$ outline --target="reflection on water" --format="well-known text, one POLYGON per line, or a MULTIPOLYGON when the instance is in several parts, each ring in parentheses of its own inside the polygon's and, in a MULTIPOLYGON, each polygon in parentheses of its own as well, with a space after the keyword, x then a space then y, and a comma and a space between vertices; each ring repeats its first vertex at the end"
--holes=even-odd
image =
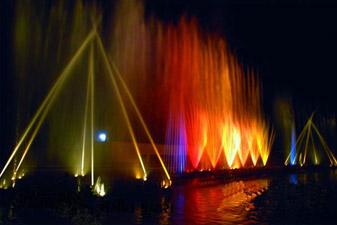
POLYGON ((7 204, 0 200, 0 224, 69 224, 79 225, 94 224, 98 225, 113 224, 227 224, 330 224, 337 220, 335 203, 337 202, 337 169, 328 171, 285 174, 279 174, 269 178, 244 180, 229 182, 223 182, 216 180, 209 180, 195 179, 175 187, 171 194, 155 196, 150 192, 137 197, 115 198, 100 202, 86 199, 76 195, 54 196, 55 204, 45 205, 50 196, 41 196, 42 200, 35 200, 30 202, 24 197, 15 195, 7 204))
POLYGON ((291 174, 289 177, 289 182, 292 184, 296 184, 294 185, 298 184, 298 175, 294 173, 295 174, 291 174))
POLYGON ((185 224, 221 224, 248 223, 253 219, 250 215, 250 211, 254 208, 253 200, 258 196, 268 189, 268 179, 258 179, 260 180, 242 181, 233 182, 226 184, 218 184, 213 186, 199 187, 194 188, 187 187, 177 191, 174 197, 174 205, 176 209, 175 215, 173 216, 172 221, 175 225, 182 222, 185 224))

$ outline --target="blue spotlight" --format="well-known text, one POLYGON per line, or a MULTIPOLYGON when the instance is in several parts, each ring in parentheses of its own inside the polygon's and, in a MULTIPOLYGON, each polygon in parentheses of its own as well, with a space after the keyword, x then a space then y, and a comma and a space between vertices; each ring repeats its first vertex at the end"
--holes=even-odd
POLYGON ((291 165, 295 165, 296 163, 296 135, 295 128, 293 125, 292 129, 291 138, 291 142, 290 157, 290 163, 291 165))
POLYGON ((100 131, 98 131, 96 135, 96 141, 99 142, 106 142, 107 140, 107 132, 102 130, 100 131))

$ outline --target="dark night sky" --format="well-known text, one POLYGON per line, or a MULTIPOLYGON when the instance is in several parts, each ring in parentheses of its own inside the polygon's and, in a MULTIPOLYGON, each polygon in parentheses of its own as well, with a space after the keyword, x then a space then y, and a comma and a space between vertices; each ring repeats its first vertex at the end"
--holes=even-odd
MULTIPOLYGON (((300 129, 313 111, 317 112, 318 121, 326 116, 336 115, 337 109, 335 89, 336 85, 335 78, 337 74, 336 68, 337 56, 337 4, 327 1, 262 1, 236 0, 222 1, 218 0, 200 1, 190 0, 186 1, 172 0, 159 1, 149 0, 149 13, 156 15, 163 20, 177 19, 181 14, 196 16, 206 30, 222 33, 229 42, 233 50, 244 64, 254 67, 259 73, 262 79, 264 104, 266 115, 278 132, 274 145, 271 161, 278 162, 284 155, 282 135, 276 122, 275 103, 277 99, 281 98, 292 101, 297 125, 300 129)), ((325 134, 329 144, 334 150, 337 146, 336 137, 336 126, 325 134)), ((324 126, 320 129, 331 129, 324 126)))
MULTIPOLYGON (((165 21, 171 21, 177 19, 180 15, 185 14, 197 17, 204 29, 224 34, 241 61, 255 68, 260 73, 263 83, 265 104, 268 111, 272 111, 273 101, 280 93, 292 96, 298 108, 307 107, 308 111, 317 109, 330 112, 337 112, 337 107, 335 102, 337 51, 337 6, 329 1, 265 1, 233 0, 229 1, 211 0, 204 1, 200 0, 146 0, 146 14, 153 14, 165 21)), ((12 68, 11 49, 12 43, 11 36, 14 7, 11 1, 1 1, 1 98, 1 147, 8 146, 10 142, 5 138, 14 131, 10 124, 15 118, 15 114, 11 110, 11 100, 13 92, 13 79, 10 72, 12 68)), ((105 13, 110 11, 111 3, 101 0, 105 13)))
POLYGON ((266 101, 272 101, 275 94, 286 92, 301 101, 332 111, 336 111, 335 96, 335 84, 337 52, 337 6, 327 1, 233 1, 222 1, 218 0, 202 1, 156 1, 149 1, 149 8, 162 19, 169 20, 183 13, 196 15, 205 28, 223 33, 241 60, 257 69, 262 77, 266 101))

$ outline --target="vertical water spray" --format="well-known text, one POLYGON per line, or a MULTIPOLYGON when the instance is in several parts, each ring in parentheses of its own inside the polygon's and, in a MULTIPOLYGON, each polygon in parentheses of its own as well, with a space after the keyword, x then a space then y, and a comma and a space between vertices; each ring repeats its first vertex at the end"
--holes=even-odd
MULTIPOLYGON (((125 82, 134 87, 132 93, 143 93, 136 96, 141 103, 141 108, 152 115, 166 121, 165 152, 166 163, 170 164, 170 171, 180 171, 229 167, 240 167, 250 163, 258 166, 258 160, 262 159, 260 165, 266 165, 270 152, 272 137, 269 126, 263 117, 261 101, 260 84, 256 74, 252 69, 247 69, 239 63, 236 57, 229 48, 225 39, 215 33, 208 33, 199 26, 197 19, 193 17, 187 18, 182 16, 176 23, 162 22, 152 15, 144 20, 144 8, 140 2, 122 2, 117 8, 112 38, 112 61, 116 62, 117 74, 123 86, 125 82), (155 108, 157 113, 147 110, 155 108)), ((129 91, 126 87, 125 91, 129 96, 129 91)), ((160 161, 162 157, 156 152, 160 161)), ((139 107, 134 107, 137 113, 139 107)), ((133 100, 129 98, 133 105, 133 100)))
MULTIPOLYGON (((164 187, 171 178, 162 156, 168 152, 166 159, 172 159, 170 171, 179 173, 192 170, 242 167, 246 165, 266 165, 270 152, 272 136, 268 125, 263 116, 261 105, 260 84, 254 71, 244 67, 230 49, 223 37, 215 33, 209 33, 201 28, 196 18, 181 17, 176 23, 165 23, 152 16, 146 20, 144 16, 144 7, 141 1, 134 2, 122 1, 117 9, 112 38, 112 52, 107 52, 95 27, 81 46, 43 102, 9 159, 0 175, 1 177, 23 141, 28 137, 28 147, 24 150, 22 158, 16 168, 19 168, 48 112, 53 100, 64 84, 70 71, 79 57, 90 44, 88 62, 83 70, 87 71, 86 90, 83 99, 84 116, 83 127, 80 121, 72 126, 80 125, 78 131, 71 133, 79 144, 75 147, 77 155, 76 167, 83 176, 90 167, 90 178, 92 187, 98 172, 94 159, 99 160, 99 155, 95 153, 94 136, 94 129, 100 117, 96 116, 99 111, 99 90, 95 89, 95 82, 99 83, 98 74, 107 72, 117 99, 116 103, 126 124, 125 130, 131 138, 131 142, 136 151, 138 161, 143 172, 143 179, 146 180, 148 175, 143 160, 139 142, 141 138, 149 142, 164 173, 166 181, 164 187), (146 122, 148 118, 157 118, 163 128, 167 125, 165 138, 151 135, 151 128, 157 126, 146 122), (94 44, 98 44, 97 52, 102 58, 102 68, 97 66, 94 44), (156 145, 157 140, 165 142, 166 147, 164 152, 160 152, 156 145), (136 136, 142 131, 144 137, 136 136), (139 127, 132 124, 137 120, 139 127), (83 149, 80 155, 78 149, 83 149), (130 107, 134 115, 130 113, 130 107)), ((81 29, 81 17, 77 17, 74 22, 76 29, 81 29)), ((70 44, 79 43, 76 38, 71 37, 70 44)), ((83 5, 79 5, 78 12, 82 10, 83 5)), ((56 57, 60 59, 60 51, 56 57)), ((66 108, 65 102, 62 107, 66 108)))
MULTIPOLYGON (((180 146, 182 141, 178 138, 183 134, 182 130, 186 132, 186 143, 184 148, 187 155, 185 165, 185 170, 210 169, 226 166, 230 168, 245 166, 248 156, 251 156, 253 165, 257 165, 259 157, 262 160, 261 165, 266 165, 268 159, 273 138, 268 125, 264 120, 261 110, 261 96, 259 83, 253 70, 246 72, 229 49, 224 39, 214 34, 202 34, 196 20, 182 17, 176 25, 171 24, 167 25, 157 24, 158 33, 155 40, 160 44, 155 45, 161 50, 156 50, 157 54, 154 60, 159 61, 154 65, 164 65, 163 69, 157 68, 158 73, 162 74, 169 99, 169 117, 167 129, 166 142, 167 146, 180 146), (181 123, 174 122, 183 120, 186 128, 182 129, 181 123)), ((167 151, 176 156, 176 164, 181 159, 178 147, 175 152, 167 151)))
MULTIPOLYGON (((37 129, 33 134, 34 137, 29 142, 33 141, 36 134, 35 134, 38 130, 45 118, 45 117, 49 110, 54 100, 57 93, 59 92, 74 66, 77 61, 83 53, 83 52, 94 36, 95 33, 92 30, 83 42, 81 46, 73 56, 56 81, 39 107, 20 138, 19 141, 13 150, 10 156, 2 170, 0 174, 0 178, 2 177, 8 166, 11 162, 24 141, 25 141, 27 136, 36 123, 38 123, 37 129), (38 118, 40 120, 37 122, 38 118)), ((24 152, 28 151, 29 147, 24 151, 24 152)), ((26 153, 24 153, 23 158, 25 157, 26 153)))
POLYGON ((290 161, 291 165, 295 165, 296 163, 296 133, 294 125, 292 128, 291 135, 291 144, 290 157, 290 161))
POLYGON ((91 147, 90 145, 91 155, 91 186, 93 186, 95 181, 94 174, 94 165, 95 167, 94 160, 94 54, 93 43, 91 43, 90 50, 89 72, 90 76, 90 122, 90 139, 91 147))
MULTIPOLYGON (((90 72, 88 72, 86 95, 85 106, 84 114, 83 129, 83 140, 82 147, 81 162, 81 166, 80 175, 83 176, 85 175, 84 169, 85 165, 85 161, 86 143, 87 129, 88 113, 88 109, 90 100, 90 96, 91 84, 90 86, 91 79, 90 72)), ((92 57, 89 57, 89 61, 91 58, 92 57)))

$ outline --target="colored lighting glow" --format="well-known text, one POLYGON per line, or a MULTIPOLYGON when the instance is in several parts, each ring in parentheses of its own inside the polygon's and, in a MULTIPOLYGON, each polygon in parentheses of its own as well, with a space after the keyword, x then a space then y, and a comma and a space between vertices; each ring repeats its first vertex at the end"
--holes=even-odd
MULTIPOLYGON (((124 102, 122 96, 120 92, 120 88, 119 88, 113 71, 117 72, 116 71, 116 69, 114 70, 109 60, 102 42, 100 38, 96 32, 96 38, 98 45, 100 51, 103 58, 104 63, 105 63, 108 74, 112 83, 112 85, 117 96, 119 104, 122 110, 122 113, 126 123, 132 142, 134 146, 141 166, 145 177, 147 176, 147 173, 145 167, 139 148, 134 131, 133 127, 132 127, 130 119, 124 102)), ((122 86, 127 90, 126 85, 122 86)), ((119 75, 119 73, 116 74, 119 75)))
MULTIPOLYGON (((169 173, 175 173, 223 168, 237 168, 254 165, 259 166, 266 165, 269 157, 273 136, 262 112, 260 86, 258 78, 254 71, 241 65, 234 54, 230 50, 225 39, 216 33, 209 34, 200 28, 197 19, 181 17, 174 23, 167 22, 162 23, 155 18, 149 18, 150 24, 143 18, 144 8, 141 3, 129 3, 123 2, 116 18, 115 34, 112 58, 116 64, 112 63, 113 68, 117 67, 123 76, 117 74, 122 84, 138 79, 138 92, 144 93, 143 110, 154 109, 162 124, 166 124, 165 145, 163 157, 169 173), (128 20, 124 19, 128 14, 128 20)), ((158 155, 165 172, 169 178, 166 168, 158 155)), ((126 94, 130 91, 125 87, 126 94)))
POLYGON ((185 170, 186 156, 186 145, 187 147, 186 139, 186 135, 185 126, 183 120, 181 120, 180 123, 179 141, 178 150, 178 166, 179 164, 178 170, 179 172, 183 172, 185 170))
MULTIPOLYGON (((147 137, 150 142, 153 149, 159 161, 167 179, 171 182, 171 179, 167 169, 159 152, 154 141, 146 124, 141 113, 140 112, 137 105, 136 104, 134 99, 122 77, 119 71, 114 63, 111 63, 115 71, 117 76, 122 84, 123 87, 132 105, 141 124, 145 132, 147 137)), ((102 42, 101 42, 100 38, 98 38, 100 46, 102 46, 102 42)), ((145 172, 144 177, 148 176, 147 175, 145 172)))
POLYGON ((296 136, 295 129, 296 128, 292 127, 291 138, 291 143, 290 158, 290 163, 291 165, 295 165, 296 163, 296 136))
POLYGON ((179 173, 181 173, 185 171, 186 167, 187 144, 186 129, 184 121, 181 117, 177 122, 169 121, 169 129, 167 133, 166 140, 167 141, 175 140, 174 141, 175 145, 169 145, 167 146, 167 150, 174 156, 171 160, 171 165, 172 171, 179 173))
MULTIPOLYGON (((0 179, 19 151, 24 150, 15 172, 16 174, 49 111, 80 56, 86 55, 84 50, 90 46, 88 63, 88 79, 86 93, 82 93, 87 98, 83 101, 84 120, 78 136, 81 143, 78 148, 78 162, 74 163, 77 170, 77 176, 83 176, 90 169, 92 186, 94 189, 95 163, 94 157, 94 124, 96 118, 94 111, 99 112, 99 101, 95 102, 95 83, 100 83, 99 74, 108 74, 117 103, 138 158, 139 175, 135 176, 141 179, 147 180, 147 171, 144 164, 138 141, 138 128, 141 128, 150 142, 166 177, 164 186, 171 185, 170 172, 181 173, 186 171, 202 170, 209 171, 217 168, 239 168, 251 164, 255 166, 267 164, 273 137, 267 123, 265 122, 261 108, 260 84, 255 73, 248 68, 244 68, 229 49, 225 39, 215 34, 203 33, 196 20, 181 18, 176 24, 162 24, 154 18, 148 21, 154 21, 146 25, 141 11, 124 14, 128 7, 121 7, 120 11, 117 10, 116 15, 123 14, 123 16, 117 17, 112 46, 115 52, 108 52, 95 28, 89 34, 62 73, 39 108, 20 139, 0 174, 0 179), (169 156, 164 156, 170 167, 166 167, 140 111, 149 106, 142 102, 142 97, 150 94, 156 96, 161 101, 151 103, 150 106, 159 115, 164 112, 159 124, 167 124, 165 144, 169 156), (133 90, 138 84, 136 81, 139 78, 154 85, 154 89, 142 89, 142 94, 133 99, 131 92, 138 93, 139 90, 133 90), (96 53, 103 62, 96 66, 96 53), (135 100, 140 101, 143 108, 138 108, 135 100), (105 67, 95 74, 98 66, 105 67), (139 126, 134 126, 133 122, 139 120, 139 126), (126 84, 131 82, 137 83, 135 86, 126 84), (121 34, 127 33, 126 39, 121 34), (127 70, 122 66, 127 65, 127 70)), ((108 139, 107 133, 97 133, 96 140, 105 143, 108 139)), ((97 193, 105 193, 104 185, 97 185, 97 193)), ((130 9, 135 3, 121 3, 121 4, 130 4, 130 9)))
MULTIPOLYGON (((292 136, 292 147, 290 152, 285 162, 285 165, 288 165, 290 160, 291 165, 298 164, 302 167, 303 166, 309 163, 315 165, 319 165, 322 160, 320 159, 319 150, 322 156, 322 152, 328 158, 330 166, 337 165, 337 160, 333 153, 325 141, 323 137, 314 123, 313 120, 314 112, 308 120, 306 124, 301 132, 298 137, 295 144, 294 143, 295 136, 292 136), (308 154, 311 156, 308 161, 308 154), (311 162, 310 160, 311 157, 311 162)), ((294 130, 291 134, 294 135, 294 130)))
POLYGON ((73 68, 76 62, 83 52, 84 50, 91 41, 95 34, 92 30, 80 47, 71 59, 70 61, 58 78, 37 110, 32 119, 26 128, 12 152, 12 153, 7 161, 0 174, 0 178, 1 178, 9 165, 20 148, 22 144, 35 125, 35 129, 29 141, 29 143, 25 149, 20 161, 19 165, 16 167, 15 171, 19 170, 20 167, 34 139, 52 104, 56 96, 62 87, 66 79, 69 75, 73 68))
POLYGON ((181 18, 177 25, 159 26, 157 36, 158 48, 156 58, 159 62, 154 65, 165 65, 164 69, 157 68, 158 73, 165 77, 167 94, 169 98, 169 116, 166 135, 167 155, 166 159, 172 172, 190 171, 203 169, 205 170, 221 168, 239 168, 245 166, 248 161, 255 166, 265 166, 268 160, 273 139, 273 134, 262 116, 260 87, 255 73, 250 70, 246 71, 240 64, 228 48, 225 40, 218 36, 201 34, 196 20, 181 18))
MULTIPOLYGON (((94 165, 95 167, 94 158, 94 54, 93 43, 91 43, 90 48, 89 60, 88 71, 89 75, 90 91, 90 130, 91 128, 90 137, 90 141, 91 163, 91 185, 94 185, 95 176, 94 175, 94 165)), ((104 194, 105 196, 104 186, 103 184, 102 190, 103 189, 104 194)))

